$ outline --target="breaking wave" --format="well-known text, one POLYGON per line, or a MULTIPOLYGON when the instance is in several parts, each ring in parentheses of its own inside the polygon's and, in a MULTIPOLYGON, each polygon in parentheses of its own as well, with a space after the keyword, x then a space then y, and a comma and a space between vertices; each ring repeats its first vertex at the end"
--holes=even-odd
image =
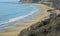
POLYGON ((0 26, 2 24, 9 23, 22 19, 26 18, 24 17, 28 17, 28 16, 33 14, 34 13, 36 12, 32 11, 31 13, 24 16, 20 16, 15 18, 13 18, 6 22, 2 23, 0 23, 0 26))
MULTIPOLYGON (((30 7, 34 9, 35 10, 30 11, 28 14, 20 16, 14 18, 10 18, 8 21, 2 22, 0 24, 0 28, 7 28, 13 26, 15 26, 20 23, 24 23, 22 22, 30 19, 34 17, 36 17, 36 14, 37 16, 39 12, 40 14, 41 8, 36 8, 35 6, 31 5, 30 6, 30 7)), ((28 5, 29 7, 29 3, 28 5)), ((23 3, 23 5, 24 5, 24 4, 23 3)))
POLYGON ((32 18, 38 14, 36 13, 40 10, 35 8, 37 10, 35 10, 28 14, 23 16, 15 17, 17 18, 12 18, 5 22, 1 23, 0 24, 0 28, 5 28, 17 26, 15 25, 18 24, 21 20, 22 19, 28 20, 24 18, 29 17, 31 18, 32 16, 32 18))

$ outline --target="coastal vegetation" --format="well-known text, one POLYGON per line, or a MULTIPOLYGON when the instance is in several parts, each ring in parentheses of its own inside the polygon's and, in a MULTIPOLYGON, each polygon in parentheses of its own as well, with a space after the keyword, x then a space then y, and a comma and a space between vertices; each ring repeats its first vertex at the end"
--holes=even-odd
POLYGON ((45 19, 45 20, 40 22, 40 21, 30 26, 29 28, 22 30, 18 36, 60 36, 60 14, 59 14, 57 15, 56 15, 47 19, 45 19))

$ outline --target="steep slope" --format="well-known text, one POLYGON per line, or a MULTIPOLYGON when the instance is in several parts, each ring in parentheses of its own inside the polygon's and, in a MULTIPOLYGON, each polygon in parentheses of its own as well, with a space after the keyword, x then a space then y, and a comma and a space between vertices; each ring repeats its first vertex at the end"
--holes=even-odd
POLYGON ((57 15, 56 15, 45 20, 40 22, 40 21, 36 23, 35 24, 30 26, 29 28, 22 30, 18 36, 60 36, 60 14, 59 14, 57 15))

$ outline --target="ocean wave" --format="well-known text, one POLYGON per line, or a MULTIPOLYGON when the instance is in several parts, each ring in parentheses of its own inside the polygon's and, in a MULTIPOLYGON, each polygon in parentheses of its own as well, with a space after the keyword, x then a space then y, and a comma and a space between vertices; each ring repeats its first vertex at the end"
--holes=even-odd
POLYGON ((34 10, 27 14, 28 15, 18 16, 19 17, 9 19, 9 20, 2 23, 0 23, 0 28, 5 28, 5 27, 9 28, 6 26, 11 25, 13 26, 17 24, 14 24, 14 22, 20 22, 20 20, 26 18, 24 17, 28 17, 31 16, 35 14, 35 12, 37 12, 41 9, 38 9, 34 6, 31 5, 31 7, 34 7, 34 10))
POLYGON ((12 18, 5 22, 1 23, 0 22, 0 26, 2 24, 10 23, 21 19, 25 19, 24 18, 29 16, 30 15, 34 14, 36 11, 32 11, 32 12, 24 16, 20 16, 15 18, 12 18))

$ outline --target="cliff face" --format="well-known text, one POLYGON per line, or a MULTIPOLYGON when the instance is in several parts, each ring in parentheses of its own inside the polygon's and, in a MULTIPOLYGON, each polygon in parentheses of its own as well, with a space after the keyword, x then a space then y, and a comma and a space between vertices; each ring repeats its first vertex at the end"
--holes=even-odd
POLYGON ((58 9, 60 10, 60 3, 59 5, 60 1, 60 0, 41 0, 41 2, 38 2, 48 6, 53 8, 58 9))
POLYGON ((20 0, 19 3, 37 3, 46 5, 50 7, 52 7, 56 9, 59 9, 60 11, 60 4, 59 6, 60 1, 58 0, 20 0))
POLYGON ((57 14, 59 15, 55 15, 54 17, 51 17, 45 20, 40 22, 40 21, 36 23, 34 25, 30 25, 32 26, 26 29, 22 30, 18 36, 60 36, 60 14, 57 14))
POLYGON ((41 0, 20 0, 20 2, 25 3, 37 3, 41 0))

